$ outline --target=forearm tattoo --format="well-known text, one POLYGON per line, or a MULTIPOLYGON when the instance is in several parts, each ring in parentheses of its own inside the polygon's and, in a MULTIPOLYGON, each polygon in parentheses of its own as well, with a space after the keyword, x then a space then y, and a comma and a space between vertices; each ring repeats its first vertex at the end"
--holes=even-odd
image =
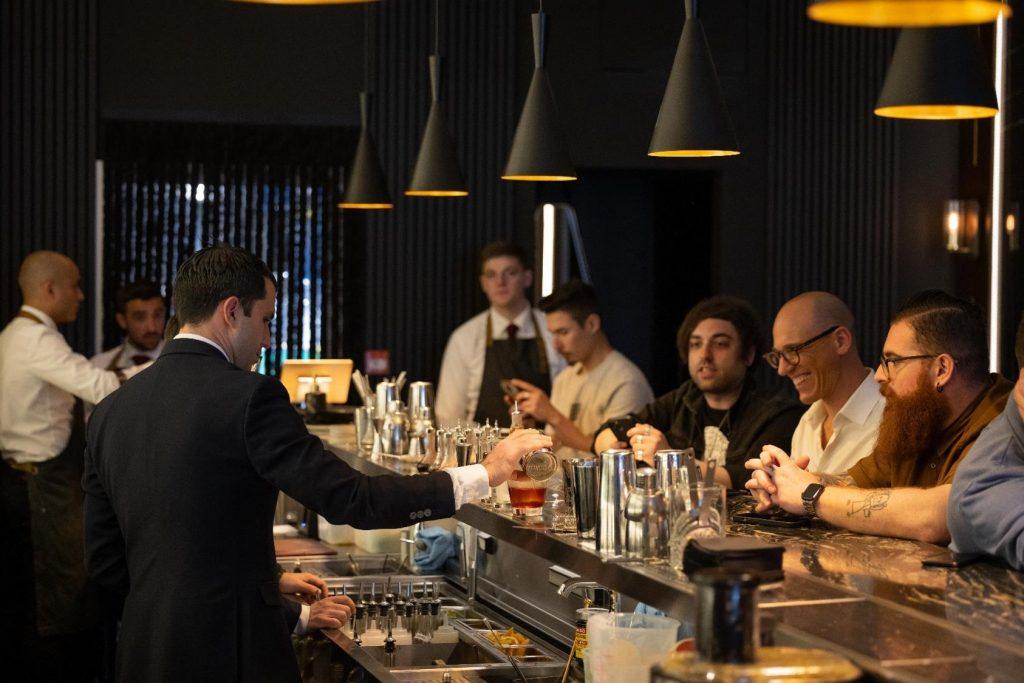
POLYGON ((852 477, 847 474, 831 475, 833 474, 820 474, 820 479, 822 484, 828 486, 848 486, 854 483, 852 477))
POLYGON ((870 518, 873 512, 878 512, 886 508, 892 493, 891 489, 880 489, 869 492, 866 497, 860 500, 854 500, 848 501, 848 507, 847 516, 851 517, 861 513, 866 518, 870 518))

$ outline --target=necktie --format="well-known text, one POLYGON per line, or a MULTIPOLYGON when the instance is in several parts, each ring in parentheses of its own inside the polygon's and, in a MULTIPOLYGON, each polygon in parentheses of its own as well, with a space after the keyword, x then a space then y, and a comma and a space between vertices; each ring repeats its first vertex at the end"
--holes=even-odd
POLYGON ((136 354, 130 357, 134 365, 141 365, 150 362, 151 358, 149 356, 142 354, 136 354))
POLYGON ((510 323, 506 329, 508 339, 512 340, 516 340, 519 327, 513 323, 510 323))

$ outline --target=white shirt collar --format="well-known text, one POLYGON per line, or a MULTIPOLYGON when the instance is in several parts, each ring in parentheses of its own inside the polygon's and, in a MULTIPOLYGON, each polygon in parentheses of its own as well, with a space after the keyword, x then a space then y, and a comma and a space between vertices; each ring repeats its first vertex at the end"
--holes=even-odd
POLYGON ((868 419, 877 402, 883 399, 880 392, 879 385, 874 377, 874 372, 868 368, 866 377, 847 401, 836 417, 841 416, 850 422, 863 425, 868 419))
POLYGON ((200 335, 189 333, 179 333, 173 339, 189 339, 204 342, 212 346, 222 353, 226 360, 231 361, 224 349, 219 344, 208 338, 200 335))
POLYGON ((39 318, 42 323, 55 331, 58 327, 51 317, 42 311, 34 307, 27 305, 22 305, 20 309, 39 318))
POLYGON ((532 322, 532 307, 528 305, 514 320, 509 320, 492 307, 490 309, 490 313, 495 334, 504 334, 509 324, 515 324, 520 332, 532 331, 536 334, 532 322))
MULTIPOLYGON (((878 384, 874 377, 873 371, 866 369, 867 373, 866 377, 836 415, 835 422, 843 421, 863 425, 869 417, 878 400, 884 400, 880 393, 878 384)), ((820 399, 811 404, 808 410, 806 419, 816 428, 823 423, 827 415, 823 400, 820 399)))

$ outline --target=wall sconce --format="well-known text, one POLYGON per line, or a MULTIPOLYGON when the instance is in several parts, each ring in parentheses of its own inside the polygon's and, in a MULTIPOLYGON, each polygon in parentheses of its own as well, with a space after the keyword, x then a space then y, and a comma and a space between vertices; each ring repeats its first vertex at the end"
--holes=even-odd
POLYGON ((943 221, 943 228, 946 250, 953 253, 977 256, 978 252, 979 224, 979 203, 975 200, 948 200, 944 202, 943 221))
POLYGON ((1020 248, 1020 228, 1019 224, 1020 216, 1020 208, 1018 202, 1010 202, 1007 207, 1005 222, 1006 250, 1016 253, 1020 248))

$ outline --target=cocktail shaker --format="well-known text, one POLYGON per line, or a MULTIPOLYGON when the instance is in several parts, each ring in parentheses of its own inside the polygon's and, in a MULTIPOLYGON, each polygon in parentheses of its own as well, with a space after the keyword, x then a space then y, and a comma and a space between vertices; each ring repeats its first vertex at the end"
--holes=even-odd
POLYGON ((577 533, 581 539, 594 539, 598 520, 599 484, 599 473, 600 463, 595 459, 575 459, 571 460, 573 497, 577 524, 577 533))
POLYGON ((383 452, 392 455, 403 455, 409 452, 409 420, 401 401, 393 400, 388 405, 387 412, 381 427, 381 439, 383 452))
POLYGON ((682 483, 688 484, 688 479, 684 465, 684 457, 687 452, 693 453, 693 448, 684 450, 676 449, 658 450, 653 457, 654 467, 657 472, 656 488, 667 491, 674 485, 682 483))
POLYGON ((626 553, 628 557, 650 560, 662 560, 668 558, 668 545, 670 534, 670 513, 668 503, 663 492, 656 487, 657 471, 652 468, 639 468, 636 473, 636 485, 628 495, 625 506, 626 532, 626 553))
POLYGON ((430 409, 431 415, 434 407, 434 397, 433 386, 431 382, 421 381, 411 382, 408 391, 408 408, 410 416, 414 421, 423 418, 423 409, 430 409))
POLYGON ((610 556, 621 556, 625 553, 626 529, 625 504, 630 490, 635 485, 636 465, 632 451, 625 449, 610 449, 601 453, 601 475, 599 493, 599 515, 596 536, 597 548, 602 554, 610 556))
POLYGON ((385 381, 380 381, 376 386, 375 392, 376 398, 374 409, 375 418, 382 423, 388 412, 390 403, 400 399, 395 382, 385 381))

